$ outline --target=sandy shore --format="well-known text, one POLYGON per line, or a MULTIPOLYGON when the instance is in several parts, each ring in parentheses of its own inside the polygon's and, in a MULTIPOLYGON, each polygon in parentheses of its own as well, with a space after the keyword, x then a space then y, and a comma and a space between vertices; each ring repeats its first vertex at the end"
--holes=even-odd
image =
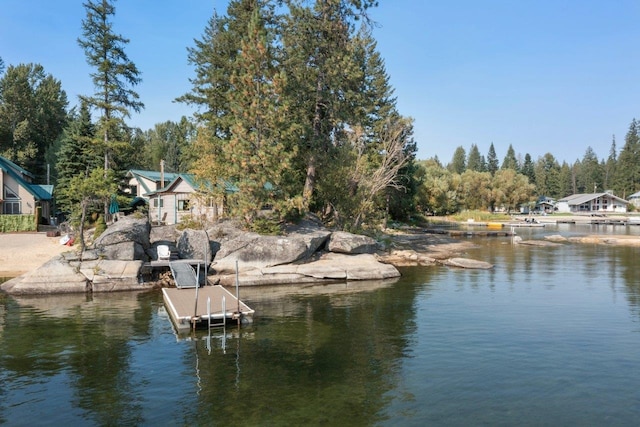
POLYGON ((15 277, 35 269, 55 256, 63 252, 73 250, 70 247, 59 244, 60 237, 47 237, 45 233, 0 233, 0 277, 15 277))

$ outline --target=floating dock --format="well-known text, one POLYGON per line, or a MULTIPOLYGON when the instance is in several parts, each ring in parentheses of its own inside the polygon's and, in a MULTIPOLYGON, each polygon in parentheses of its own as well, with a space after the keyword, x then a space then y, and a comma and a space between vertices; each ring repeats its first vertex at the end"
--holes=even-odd
POLYGON ((162 290, 165 304, 170 317, 178 331, 185 331, 200 326, 204 327, 211 326, 221 326, 231 321, 250 323, 253 317, 254 311, 225 288, 219 285, 209 285, 200 287, 182 289, 178 288, 163 288, 162 290))

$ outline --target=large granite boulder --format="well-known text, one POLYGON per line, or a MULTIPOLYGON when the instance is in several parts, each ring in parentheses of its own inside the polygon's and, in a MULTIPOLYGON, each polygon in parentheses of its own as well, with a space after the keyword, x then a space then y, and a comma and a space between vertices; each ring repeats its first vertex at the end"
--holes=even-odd
POLYGON ((195 259, 204 260, 207 265, 213 260, 212 250, 212 246, 207 232, 203 230, 198 230, 186 229, 179 236, 176 244, 176 248, 178 253, 178 257, 182 259, 195 259))
POLYGON ((60 255, 53 258, 35 270, 6 282, 1 285, 1 290, 11 294, 24 295, 68 293, 103 292, 134 290, 142 290, 149 289, 150 285, 141 282, 139 276, 142 261, 125 261, 98 259, 85 260, 81 261, 77 258, 60 255))
POLYGON ((149 255, 142 245, 136 242, 130 241, 124 241, 119 243, 109 245, 101 246, 95 248, 95 253, 101 258, 113 260, 131 261, 136 260, 149 260, 149 255))
POLYGON ((244 270, 254 268, 261 268, 291 263, 308 255, 309 249, 305 239, 287 236, 262 236, 255 233, 246 233, 222 244, 215 257, 212 267, 219 274, 235 272, 237 262, 238 268, 244 270))
POLYGON ((338 231, 331 234, 327 243, 327 251, 346 254, 371 254, 376 252, 376 241, 368 236, 354 234, 346 232, 338 231))
POLYGON ((441 262, 442 264, 447 266, 454 267, 470 269, 490 269, 494 267, 494 265, 487 262, 476 260, 464 258, 450 258, 441 262))
POLYGON ((148 256, 146 251, 150 246, 150 233, 151 227, 147 218, 137 218, 134 216, 128 216, 109 226, 105 232, 97 238, 93 245, 96 251, 99 255, 110 259, 127 260, 139 260, 148 261, 148 256))
POLYGON ((85 292, 90 289, 90 285, 87 279, 79 270, 68 263, 63 256, 59 255, 51 259, 37 269, 26 274, 10 280, 0 285, 0 288, 4 291, 11 294, 39 294, 62 293, 70 293, 85 292))
POLYGON ((128 261, 114 260, 96 260, 94 261, 82 262, 77 267, 89 283, 93 292, 104 292, 132 290, 148 289, 150 287, 140 281, 139 273, 143 263, 139 260, 128 261))
MULTIPOLYGON (((400 277, 399 271, 392 265, 380 263, 375 256, 370 254, 350 255, 331 253, 325 253, 308 261, 270 267, 246 269, 240 272, 238 279, 241 286, 249 286, 283 284, 300 284, 326 281, 375 280, 381 280, 400 277)), ((217 276, 218 281, 225 286, 232 286, 235 282, 235 275, 228 273, 217 276)))

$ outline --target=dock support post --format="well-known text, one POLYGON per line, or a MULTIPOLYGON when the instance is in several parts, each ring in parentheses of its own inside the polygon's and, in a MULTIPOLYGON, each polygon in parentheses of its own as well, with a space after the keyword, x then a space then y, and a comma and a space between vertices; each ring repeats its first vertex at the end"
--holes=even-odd
POLYGON ((211 298, 209 297, 207 297, 207 306, 208 324, 208 329, 210 332, 211 328, 211 298))
POLYGON ((222 297, 222 303, 223 323, 223 328, 222 347, 223 351, 226 355, 226 299, 224 295, 222 297))
POLYGON ((236 260, 236 284, 235 282, 236 287, 236 291, 237 309, 237 317, 238 325, 240 325, 241 317, 240 307, 239 290, 239 277, 238 260, 236 260))
POLYGON ((194 310, 194 314, 192 318, 192 329, 195 331, 196 328, 197 316, 198 296, 199 282, 196 282, 195 291, 195 299, 194 310))

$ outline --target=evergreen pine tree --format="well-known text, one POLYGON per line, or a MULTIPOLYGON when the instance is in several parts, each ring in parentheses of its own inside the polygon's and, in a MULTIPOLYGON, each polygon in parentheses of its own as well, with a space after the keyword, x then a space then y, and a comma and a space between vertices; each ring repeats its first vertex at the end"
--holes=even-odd
POLYGON ((472 144, 469 151, 467 159, 466 168, 473 171, 484 172, 484 167, 483 160, 479 150, 476 144, 472 144))
POLYGON ((600 163, 593 149, 588 146, 582 159, 579 163, 579 169, 577 175, 577 193, 592 193, 604 191, 603 174, 600 163))
POLYGON ((526 152, 524 159, 524 160, 521 171, 522 174, 528 177, 530 183, 534 184, 535 182, 535 176, 534 165, 530 154, 526 152))
POLYGON ((241 44, 241 54, 236 57, 235 68, 230 80, 235 89, 230 95, 230 112, 235 118, 229 141, 225 146, 224 157, 227 161, 221 166, 240 191, 234 196, 235 207, 250 225, 263 205, 270 204, 282 209, 284 200, 289 196, 285 185, 292 166, 292 160, 296 154, 297 147, 287 144, 291 139, 288 135, 292 124, 289 120, 288 107, 283 92, 286 82, 285 73, 275 67, 273 48, 263 17, 262 10, 255 0, 250 22, 241 44))
POLYGON ((640 131, 638 123, 634 117, 631 123, 628 131, 625 137, 625 143, 620 152, 616 166, 614 186, 616 194, 620 197, 625 198, 632 194, 640 189, 640 131))
POLYGON ((113 32, 113 25, 110 20, 115 14, 115 8, 112 0, 87 0, 84 4, 86 16, 82 23, 82 37, 78 39, 79 46, 84 50, 87 62, 94 70, 91 76, 96 92, 91 96, 81 96, 81 99, 100 112, 100 117, 98 125, 99 131, 96 142, 100 145, 103 153, 105 170, 110 168, 110 164, 127 143, 122 140, 125 133, 123 120, 130 116, 131 111, 138 112, 145 106, 139 100, 139 96, 132 88, 141 82, 140 73, 135 65, 127 56, 124 49, 129 40, 113 32))
POLYGON ((73 204, 77 201, 71 198, 72 191, 69 187, 73 178, 77 176, 87 176, 90 170, 100 166, 100 155, 94 152, 92 141, 95 135, 95 130, 91 120, 90 112, 86 103, 82 102, 78 114, 70 122, 63 134, 56 164, 57 178, 55 189, 55 199, 58 210, 69 213, 73 210, 73 204))
POLYGON ((519 172, 519 168, 517 159, 515 154, 515 150, 513 148, 511 144, 510 144, 504 159, 502 163, 501 169, 510 169, 519 172))
POLYGON ((344 128, 353 116, 353 100, 357 95, 362 77, 362 69, 356 58, 357 49, 352 40, 357 17, 377 2, 373 0, 316 0, 312 6, 307 6, 302 0, 288 0, 289 12, 282 31, 285 56, 284 63, 288 77, 288 96, 291 101, 291 110, 298 115, 296 122, 303 126, 300 149, 301 160, 307 172, 302 193, 302 203, 305 210, 311 205, 318 181, 331 158, 336 158, 337 154, 331 152, 345 142, 344 128))
POLYGON ((498 160, 493 143, 491 143, 488 151, 487 160, 487 171, 493 176, 498 169, 498 160))
POLYGON ((447 167, 450 171, 454 173, 461 174, 467 170, 466 161, 466 154, 464 149, 461 145, 455 150, 451 161, 447 167))
POLYGON ((612 141, 608 157, 603 167, 603 187, 604 191, 612 190, 613 186, 617 162, 617 153, 615 135, 612 136, 612 141))

